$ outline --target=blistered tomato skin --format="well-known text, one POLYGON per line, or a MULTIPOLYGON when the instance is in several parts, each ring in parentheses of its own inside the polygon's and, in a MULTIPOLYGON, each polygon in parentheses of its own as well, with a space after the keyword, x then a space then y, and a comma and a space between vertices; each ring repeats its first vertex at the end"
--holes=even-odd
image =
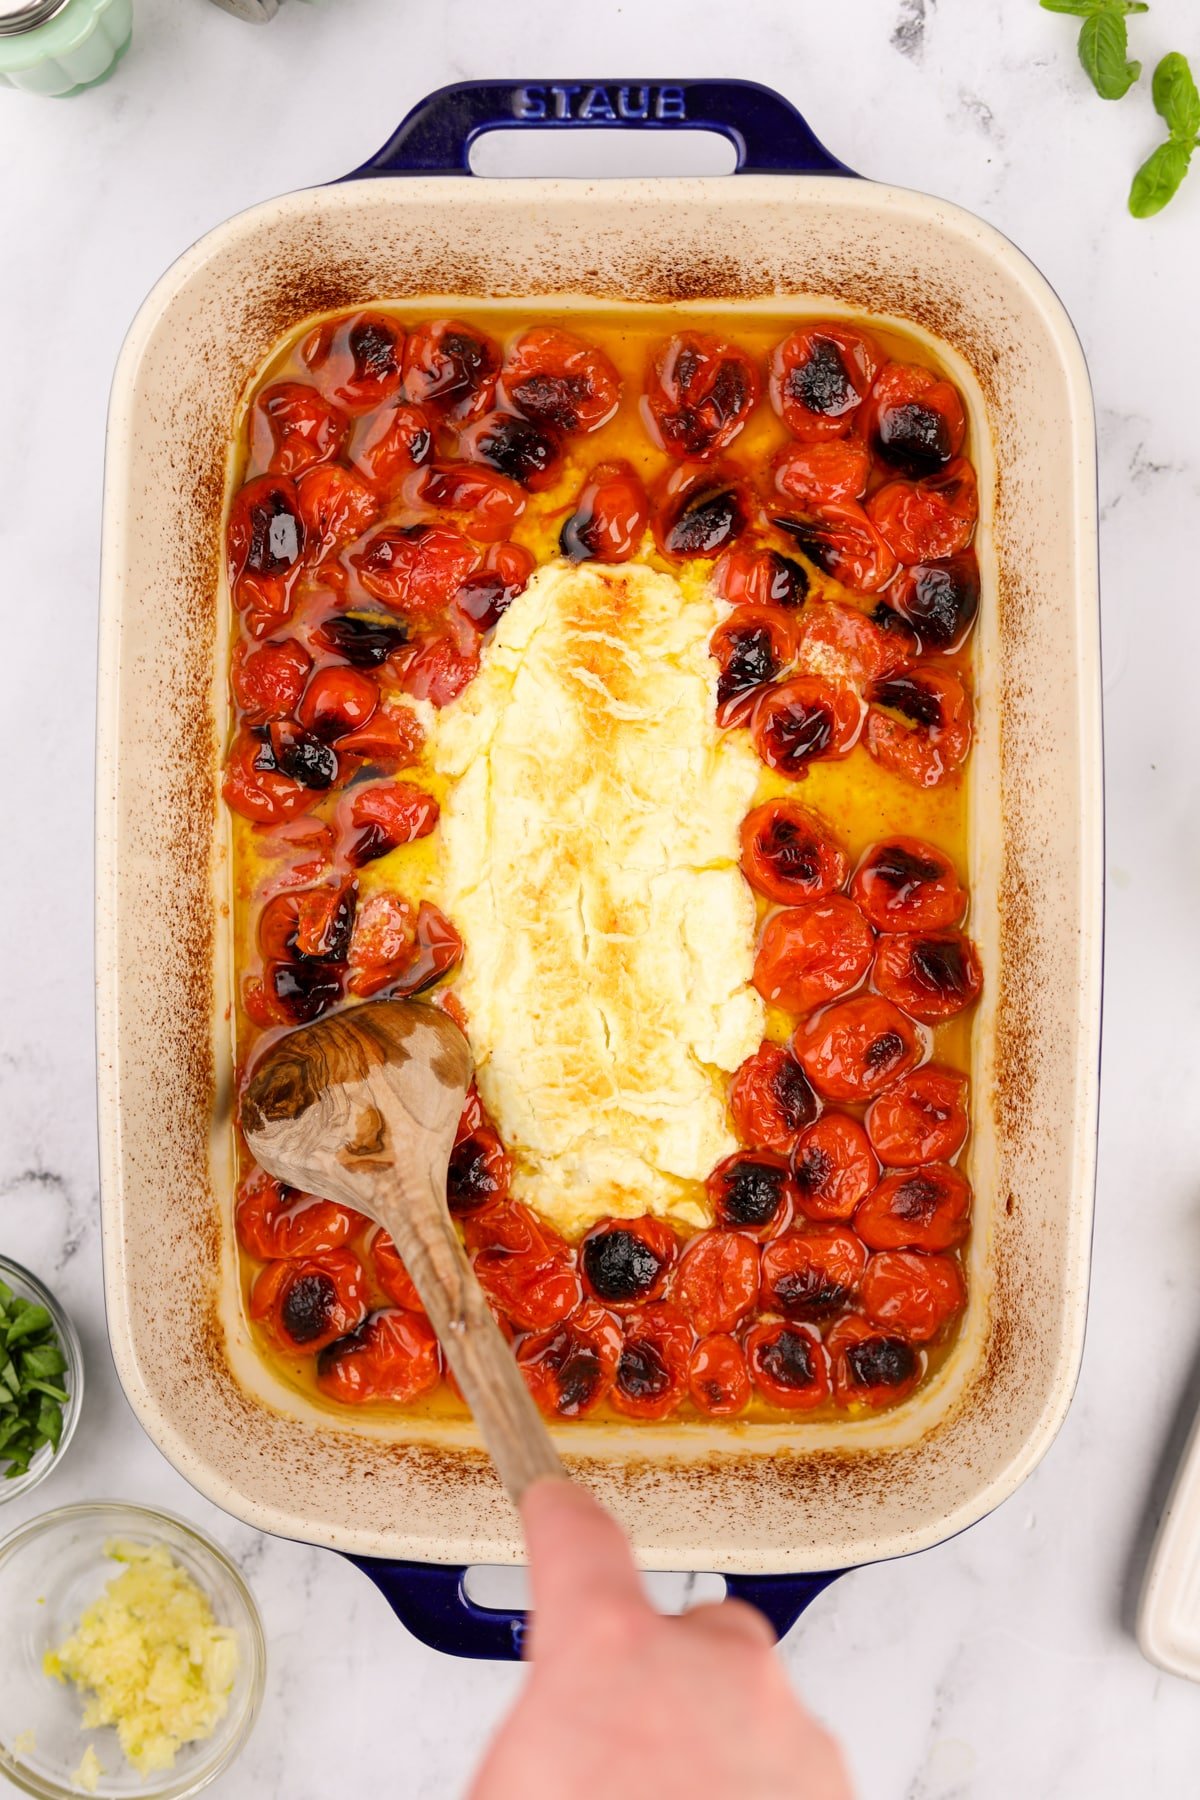
POLYGON ((227 530, 228 571, 235 607, 249 614, 254 635, 261 636, 290 611, 292 585, 300 566, 306 542, 296 485, 288 478, 270 475, 246 483, 233 498, 227 530))
POLYGON ((640 1218, 603 1223, 589 1232, 580 1246, 579 1263, 587 1293, 604 1305, 618 1310, 661 1298, 672 1266, 678 1254, 678 1241, 667 1223, 647 1214, 640 1218))
POLYGON ((853 878, 850 892, 865 916, 878 931, 887 933, 944 928, 958 924, 966 910, 967 898, 950 858, 930 843, 911 837, 899 836, 880 841, 867 850, 853 878))
POLYGON ((964 1010, 977 1000, 983 982, 978 954, 970 940, 960 932, 949 931, 936 933, 894 934, 880 939, 872 976, 878 990, 916 1020, 933 1025, 964 1010))
POLYGON ((770 395, 772 406, 794 438, 807 443, 842 437, 852 430, 882 361, 881 351, 870 336, 838 322, 821 322, 799 328, 775 347, 770 366, 770 395))
POLYGON ((742 1231, 708 1230, 692 1238, 683 1251, 672 1283, 671 1296, 701 1335, 732 1331, 755 1304, 759 1290, 759 1251, 757 1243, 742 1231))
POLYGON ((877 490, 866 503, 867 516, 899 563, 912 565, 950 558, 966 550, 973 535, 978 516, 978 498, 975 474, 967 460, 958 458, 937 474, 916 482, 896 480, 877 490))
POLYGON ((561 1236, 518 1201, 502 1201, 462 1213, 468 1246, 475 1251, 473 1265, 477 1279, 487 1296, 513 1324, 524 1330, 543 1330, 567 1318, 578 1305, 582 1294, 571 1251, 561 1236))
POLYGON ((783 1047, 765 1040, 758 1050, 739 1067, 732 1080, 730 1090, 731 1113, 739 1138, 748 1146, 785 1155, 792 1150, 806 1127, 815 1120, 820 1106, 805 1073, 792 1055, 783 1047))
POLYGON ((607 1398, 615 1381, 623 1341, 620 1323, 613 1313, 590 1301, 579 1307, 572 1317, 549 1329, 524 1337, 516 1351, 517 1362, 538 1405, 547 1415, 569 1418, 587 1417, 607 1398))
POLYGON ((383 313, 362 313, 348 319, 329 321, 312 332, 302 348, 302 358, 329 397, 345 410, 356 413, 375 408, 400 391, 404 332, 396 321, 383 313))
POLYGON ((770 548, 748 546, 740 543, 723 553, 714 567, 712 575, 713 587, 718 596, 735 605, 770 606, 790 610, 802 607, 809 593, 809 575, 803 564, 770 548))
POLYGON ((874 934, 851 899, 837 894, 778 912, 770 918, 759 941, 752 980, 766 1003, 798 1015, 859 986, 870 966, 875 946, 874 934))
POLYGON ((388 407, 360 421, 354 432, 350 448, 350 464, 383 498, 392 498, 411 471, 429 462, 434 454, 435 442, 433 416, 428 410, 398 400, 388 407))
POLYGON ((792 540, 818 569, 860 594, 874 594, 885 588, 898 570, 898 558, 869 515, 855 500, 828 503, 773 517, 774 526, 792 540))
POLYGON ((752 1389, 744 1351, 736 1339, 726 1333, 715 1333, 699 1340, 692 1351, 688 1374, 688 1385, 691 1398, 699 1410, 713 1417, 732 1417, 743 1411, 750 1400, 752 1389))
POLYGON ((684 466, 668 479, 660 494, 654 517, 655 536, 662 554, 673 559, 717 557, 737 540, 750 524, 751 510, 748 494, 741 479, 719 469, 698 471, 684 466))
POLYGON ((906 666, 873 684, 868 694, 870 703, 864 735, 868 752, 884 766, 919 787, 934 787, 951 777, 965 762, 973 737, 971 703, 960 679, 952 670, 925 663, 906 666))
POLYGON ((802 777, 811 761, 845 757, 854 746, 862 727, 863 709, 857 695, 818 676, 803 675, 769 688, 757 700, 751 720, 751 734, 755 749, 767 766, 793 778, 802 777))
POLYGON ((333 1202, 298 1193, 256 1170, 240 1184, 235 1211, 235 1227, 240 1244, 260 1261, 291 1260, 342 1248, 362 1222, 358 1214, 333 1202))
POLYGON ((785 1155, 763 1150, 736 1153, 722 1161, 706 1180, 706 1187, 718 1225, 730 1230, 743 1231, 760 1239, 786 1229, 795 1212, 796 1194, 785 1155))
POLYGON ((268 825, 283 821, 308 808, 313 803, 313 795, 309 788, 280 770, 269 753, 264 757, 264 743, 244 727, 236 737, 227 759, 222 785, 223 799, 232 809, 255 824, 268 825))
POLYGON ((253 726, 284 718, 295 710, 312 668, 312 657, 295 639, 286 639, 279 642, 268 642, 248 653, 245 645, 239 645, 233 662, 232 681, 234 695, 246 723, 253 726))
POLYGON ((365 726, 379 705, 379 689, 371 677, 353 668, 330 667, 320 670, 312 677, 296 710, 297 723, 324 742, 333 743, 365 726))
POLYGON ((873 1408, 893 1404, 913 1391, 924 1370, 924 1355, 903 1336, 885 1333, 858 1315, 850 1314, 839 1320, 826 1334, 825 1343, 831 1361, 834 1402, 841 1407, 865 1406, 873 1408))
POLYGON ((508 1194, 512 1171, 512 1162, 496 1132, 488 1125, 482 1124, 455 1143, 450 1156, 447 1177, 447 1201, 451 1214, 458 1217, 496 1203, 508 1194))
POLYGON ((865 493, 870 473, 870 456, 860 443, 842 439, 829 441, 789 446, 779 453, 774 462, 774 480, 777 491, 789 501, 802 506, 817 506, 832 503, 857 501, 865 493))
POLYGON ((633 1311, 623 1317, 623 1341, 610 1397, 613 1408, 624 1416, 661 1420, 677 1409, 687 1390, 693 1334, 690 1324, 674 1306, 660 1302, 633 1311))
POLYGON ((951 1250, 964 1241, 969 1229, 972 1194, 969 1182, 955 1169, 946 1164, 935 1163, 887 1175, 857 1209, 854 1218, 854 1231, 871 1250, 914 1250, 936 1252, 951 1250))
POLYGON ((878 374, 866 413, 866 434, 873 453, 902 474, 914 478, 934 474, 960 453, 965 437, 966 422, 961 400, 954 386, 920 365, 890 362, 878 374))
POLYGON ((650 518, 649 501, 641 480, 626 462, 598 464, 578 495, 574 508, 560 530, 560 550, 572 562, 591 560, 612 563, 629 560, 639 549, 650 518))
POLYGON ((890 1167, 911 1167, 929 1162, 950 1160, 964 1145, 968 1136, 967 1077, 959 1072, 929 1064, 902 1077, 876 1098, 866 1113, 865 1123, 872 1145, 881 1162, 890 1167))
POLYGON ((751 886, 766 897, 786 906, 824 898, 842 887, 846 877, 847 859, 816 814, 794 802, 780 799, 766 801, 747 814, 740 831, 742 871, 751 886))
POLYGON ((718 664, 717 695, 717 722, 723 729, 746 722, 761 689, 774 681, 787 669, 794 652, 794 636, 788 615, 769 607, 739 606, 715 631, 710 642, 710 653, 718 664))
POLYGON ((792 1174, 798 1197, 799 1211, 809 1220, 821 1222, 841 1222, 849 1220, 878 1179, 879 1165, 863 1126, 845 1114, 827 1111, 800 1134, 792 1152, 792 1174))
POLYGON ((776 1406, 789 1410, 808 1410, 829 1400, 831 1388, 828 1356, 818 1334, 811 1326, 784 1321, 764 1321, 750 1328, 745 1340, 746 1355, 753 1383, 763 1397, 776 1406))
POLYGON ((562 455, 561 441, 553 430, 513 413, 492 412, 472 424, 459 436, 459 451, 469 458, 486 465, 530 491, 536 491, 552 484, 556 478, 562 455))
POLYGON ((439 815, 438 803, 433 797, 408 782, 391 782, 374 786, 355 788, 349 804, 349 825, 352 835, 345 852, 347 860, 355 869, 386 855, 399 846, 417 841, 435 829, 439 815))
POLYGON ((798 1026, 791 1047, 817 1091, 828 1099, 847 1103, 870 1099, 921 1059, 921 1043, 914 1025, 898 1008, 883 999, 867 994, 834 1003, 798 1026))
POLYGON ((501 388, 506 401, 518 414, 544 427, 567 434, 590 433, 608 422, 617 408, 621 395, 620 379, 609 358, 601 350, 564 331, 542 327, 526 332, 509 352, 502 371, 501 388))
POLYGON ((417 618, 442 610, 453 597, 461 581, 482 561, 478 550, 458 529, 447 525, 426 524, 403 528, 385 527, 350 557, 365 592, 401 614, 417 618))
POLYGON ((303 382, 280 382, 263 389, 256 399, 250 421, 250 465, 272 475, 295 476, 307 468, 340 455, 349 430, 349 419, 314 387, 303 382))
POLYGON ((423 1307, 415 1285, 389 1234, 380 1227, 371 1240, 369 1253, 376 1280, 386 1296, 397 1307, 411 1311, 422 1311, 423 1307))
POLYGON ((924 1343, 934 1339, 966 1305, 966 1288, 959 1263, 950 1255, 883 1250, 870 1256, 860 1286, 863 1308, 869 1321, 889 1332, 895 1330, 914 1343, 924 1343))
POLYGON ((251 1319, 261 1324, 280 1349, 292 1355, 314 1355, 359 1324, 366 1315, 365 1278, 357 1258, 347 1250, 333 1250, 325 1254, 267 1263, 256 1278, 250 1292, 249 1311, 251 1319))
POLYGON ((379 1399, 405 1405, 436 1386, 442 1375, 442 1357, 436 1334, 424 1314, 392 1308, 375 1313, 354 1330, 319 1352, 316 1383, 323 1394, 343 1404, 362 1404, 379 1399))
POLYGON ((647 377, 644 412, 651 433, 664 450, 677 457, 705 460, 725 451, 741 431, 759 397, 760 385, 757 367, 745 352, 712 336, 686 332, 668 340, 656 352, 647 377))
POLYGON ((914 631, 919 651, 947 654, 961 649, 970 635, 978 615, 981 587, 978 562, 974 550, 968 549, 941 561, 917 562, 901 569, 887 591, 886 604, 914 631))
POLYGON ((761 1253, 762 1307, 791 1319, 815 1320, 834 1314, 853 1301, 868 1260, 863 1243, 848 1226, 832 1225, 805 1226, 788 1232, 767 1244, 761 1253))
POLYGON ((436 320, 413 328, 404 344, 403 385, 406 399, 453 421, 464 421, 487 412, 494 398, 500 365, 499 351, 490 338, 457 320, 436 320))

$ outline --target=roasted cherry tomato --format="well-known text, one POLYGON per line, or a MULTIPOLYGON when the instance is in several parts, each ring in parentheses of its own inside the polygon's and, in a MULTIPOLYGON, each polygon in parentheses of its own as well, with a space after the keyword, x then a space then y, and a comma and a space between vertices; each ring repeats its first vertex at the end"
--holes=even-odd
POLYGON ((321 1255, 270 1262, 260 1271, 252 1286, 249 1299, 249 1317, 262 1324, 277 1346, 286 1353, 313 1355, 358 1325, 366 1314, 366 1285, 363 1271, 356 1257, 347 1250, 332 1250, 321 1255))
POLYGON ((520 485, 494 469, 475 464, 434 463, 416 471, 405 483, 405 493, 414 504, 451 517, 458 529, 478 543, 496 543, 509 537, 514 524, 524 509, 525 497, 520 485))
POLYGON ((941 928, 957 924, 966 909, 967 896, 959 881, 952 861, 945 853, 921 839, 899 836, 876 843, 867 850, 852 880, 850 892, 864 914, 879 931, 887 933, 941 928))
POLYGON ((377 668, 408 644, 410 635, 407 627, 401 622, 383 615, 368 613, 339 613, 324 618, 316 629, 316 637, 321 644, 355 667, 364 669, 377 668))
POLYGON ((792 1154, 792 1170, 801 1212, 809 1219, 823 1221, 846 1221, 875 1184, 880 1170, 864 1128, 845 1114, 827 1112, 802 1132, 792 1154))
POLYGON ((920 477, 934 473, 959 454, 965 437, 965 414, 956 388, 921 365, 888 362, 878 374, 865 415, 866 434, 872 449, 880 458, 907 476, 920 477))
POLYGON ((407 968, 416 951, 416 910, 408 900, 395 893, 377 892, 366 898, 358 908, 349 950, 350 976, 349 985, 352 992, 367 997, 387 986, 407 968))
POLYGON ((506 357, 501 376, 502 391, 509 405, 528 420, 563 433, 590 433, 610 420, 620 401, 621 381, 611 361, 601 350, 562 330, 540 326, 523 334, 506 357))
POLYGON ((969 462, 959 457, 941 471, 920 481, 896 480, 876 490, 866 504, 867 515, 900 564, 913 565, 950 558, 967 549, 978 518, 977 480, 969 462))
POLYGON ((480 1097, 476 1083, 472 1080, 465 1097, 463 1109, 456 1132, 455 1144, 458 1143, 485 1125, 491 1126, 491 1121, 480 1097))
POLYGON ((415 1285, 390 1235, 380 1227, 371 1241, 369 1253, 376 1280, 385 1295, 395 1306, 419 1313, 424 1309, 415 1285))
POLYGON ((786 614, 769 607, 743 605, 735 609, 716 630, 710 642, 710 653, 718 664, 717 699, 717 723, 724 729, 746 721, 762 688, 777 679, 787 668, 795 651, 792 623, 786 614))
POLYGON ((355 539, 377 519, 382 506, 374 491, 364 480, 339 465, 322 463, 297 478, 297 491, 300 515, 305 531, 306 555, 316 563, 341 545, 355 539))
POLYGON ((453 610, 468 620, 475 630, 485 633, 493 629, 516 597, 526 586, 535 566, 534 558, 529 551, 516 543, 502 542, 489 547, 483 568, 468 575, 458 589, 453 602, 453 610))
POLYGON ((927 1064, 900 1078, 873 1101, 865 1116, 866 1129, 877 1155, 886 1166, 911 1167, 934 1161, 946 1161, 960 1151, 968 1136, 967 1077, 959 1072, 927 1064))
POLYGON ((234 655, 232 674, 233 694, 247 724, 258 725, 286 717, 294 711, 312 668, 312 657, 295 639, 269 642, 248 653, 244 643, 239 643, 234 655))
POLYGON ((809 592, 809 575, 803 564, 770 548, 757 548, 737 544, 722 555, 713 569, 712 579, 717 595, 735 605, 772 606, 790 610, 802 606, 809 592))
POLYGON ((896 1250, 945 1251, 959 1245, 968 1234, 972 1195, 970 1184, 957 1170, 947 1164, 935 1163, 887 1175, 855 1212, 854 1229, 863 1242, 875 1251, 896 1250))
POLYGON ((243 727, 236 736, 227 760, 221 789, 226 804, 244 817, 258 824, 275 824, 310 806, 316 797, 308 787, 290 777, 277 767, 268 746, 243 727))
POLYGON ((762 761, 786 776, 799 777, 806 773, 809 761, 838 758, 848 754, 859 736, 864 711, 858 697, 851 691, 813 675, 801 675, 766 690, 757 701, 751 721, 751 737, 762 761))
POLYGON ((479 636, 470 621, 452 613, 444 628, 425 639, 405 666, 402 679, 405 691, 417 699, 427 699, 437 708, 447 706, 467 687, 478 671, 480 664, 479 636))
POLYGON ((399 322, 381 313, 363 312, 352 317, 327 321, 310 334, 302 346, 301 357, 327 394, 342 407, 357 414, 379 406, 399 392, 405 334, 399 322))
POLYGON ((425 524, 407 527, 386 527, 375 535, 363 550, 350 557, 365 591, 398 612, 418 617, 439 611, 447 605, 466 576, 476 568, 480 560, 476 547, 458 530, 450 526, 425 524))
POLYGON ((484 464, 529 491, 538 491, 552 485, 558 475, 562 457, 562 442, 554 430, 514 413, 494 411, 472 423, 459 436, 458 447, 461 454, 476 462, 484 464))
POLYGON ((971 703, 961 681, 953 671, 926 663, 909 665, 873 684, 868 696, 870 704, 865 731, 866 749, 883 765, 915 785, 926 788, 938 785, 963 764, 970 748, 972 729, 971 703))
MULTIPOLYGON (((333 885, 318 886, 285 897, 295 908, 295 925, 289 948, 301 956, 336 962, 346 962, 356 912, 357 892, 353 880, 343 880, 333 885)), ((265 920, 276 902, 272 901, 260 919, 260 941, 266 938, 265 920)), ((269 949, 268 954, 284 954, 269 949)))
POLYGON ((866 1249, 852 1230, 841 1225, 821 1225, 792 1230, 764 1246, 761 1259, 762 1307, 790 1318, 817 1319, 839 1310, 853 1300, 867 1262, 866 1249))
POLYGON ((654 531, 661 553, 676 559, 716 557, 736 541, 750 522, 750 499, 740 478, 719 469, 700 469, 683 465, 665 481, 658 496, 654 517, 654 531))
POLYGON ((759 1247, 751 1238, 739 1231, 707 1230, 695 1235, 686 1245, 672 1284, 672 1299, 688 1315, 699 1335, 732 1330, 756 1302, 759 1288, 759 1247))
POLYGON ((407 782, 392 782, 353 788, 348 798, 349 827, 356 832, 345 853, 348 862, 356 868, 383 856, 397 847, 414 842, 432 832, 438 822, 439 808, 434 797, 407 782))
POLYGON ((918 1344, 934 1338, 964 1307, 966 1300, 965 1282, 959 1263, 951 1254, 930 1255, 906 1251, 883 1251, 870 1256, 860 1286, 862 1304, 868 1318, 877 1326, 897 1333, 918 1344))
POLYGON ((885 603, 915 631, 919 651, 949 652, 957 651, 966 641, 977 618, 980 596, 980 576, 976 552, 970 548, 944 561, 921 562, 902 568, 889 588, 885 603))
POLYGON ((893 934, 880 939, 873 972, 874 985, 888 999, 922 1023, 933 1024, 957 1014, 973 1004, 981 991, 982 975, 978 954, 970 940, 961 932, 947 931, 935 933, 893 934))
POLYGON ((637 1218, 605 1221, 590 1230, 580 1246, 579 1263, 587 1293, 607 1306, 620 1310, 638 1306, 661 1297, 680 1245, 668 1223, 649 1214, 637 1218))
POLYGON ((885 1406, 906 1397, 916 1386, 924 1369, 924 1355, 903 1336, 885 1334, 860 1316, 851 1314, 837 1321, 826 1334, 825 1343, 831 1362, 835 1403, 841 1406, 885 1406))
POLYGON ((741 825, 741 868, 747 880, 759 893, 786 906, 823 898, 841 888, 846 878, 847 860, 816 814, 790 800, 768 800, 752 810, 741 825))
POLYGON ((463 420, 484 414, 493 403, 500 363, 499 350, 491 339, 460 321, 443 319, 425 323, 409 333, 404 349, 403 384, 408 401, 427 406, 451 420, 463 420))
POLYGON ((308 789, 321 792, 331 788, 339 777, 339 759, 327 742, 293 722, 284 720, 271 722, 255 734, 261 741, 256 766, 260 768, 273 768, 308 789))
POLYGON ((317 1367, 317 1384, 322 1393, 342 1403, 359 1404, 377 1400, 405 1404, 437 1386, 442 1370, 441 1350, 434 1330, 423 1313, 387 1308, 370 1316, 364 1323, 320 1352, 317 1367))
POLYGON ((828 601, 807 607, 796 629, 797 672, 819 676, 829 682, 859 691, 864 685, 893 671, 904 661, 906 646, 858 608, 838 601, 828 601))
POLYGON ((856 988, 865 976, 874 952, 874 935, 852 899, 836 894, 772 914, 759 939, 752 980, 764 1000, 789 1012, 803 1013, 856 988))
POLYGON ((424 732, 416 713, 408 706, 386 699, 371 716, 368 722, 339 740, 339 751, 363 757, 379 767, 390 771, 410 766, 416 761, 424 743, 424 732))
POLYGON ((305 536, 295 483, 285 477, 268 475, 246 483, 232 499, 227 530, 228 572, 235 607, 247 614, 248 626, 256 637, 264 636, 290 612, 292 586, 300 567, 305 545, 305 536))
POLYGON ((893 1004, 866 993, 836 1003, 799 1025, 791 1046, 817 1091, 830 1099, 851 1102, 870 1099, 920 1060, 921 1044, 914 1026, 893 1004))
POLYGON ((788 446, 777 455, 773 464, 776 489, 789 500, 804 507, 857 500, 865 493, 870 473, 870 457, 862 443, 844 438, 788 446))
POLYGON ((578 1306, 582 1292, 572 1253, 559 1234, 518 1201, 506 1201, 464 1214, 468 1245, 475 1250, 474 1271, 486 1295, 513 1324, 524 1330, 540 1331, 565 1319, 578 1306))
POLYGON ((323 742, 335 743, 366 725, 379 705, 379 688, 370 676, 351 667, 327 667, 317 671, 310 680, 296 712, 297 721, 306 730, 323 742))
POLYGON ((856 501, 830 503, 772 519, 776 527, 790 537, 817 568, 850 589, 863 594, 873 594, 886 587, 896 572, 898 559, 862 506, 856 501))
POLYGON ((470 1133, 458 1139, 450 1155, 447 1178, 447 1199, 450 1212, 456 1216, 462 1216, 497 1202, 508 1194, 512 1171, 512 1162, 495 1130, 489 1124, 481 1124, 470 1133))
POLYGON ((569 1318, 549 1329, 526 1336, 517 1347, 516 1359, 533 1396, 544 1413, 570 1418, 585 1417, 609 1395, 615 1379, 622 1346, 622 1329, 615 1315, 589 1300, 569 1318))
POLYGON ((592 560, 609 563, 629 560, 639 548, 649 520, 649 502, 642 482, 627 462, 613 462, 596 466, 578 494, 573 511, 561 529, 559 544, 562 553, 573 562, 592 560))
POLYGON ((342 999, 342 973, 337 967, 318 960, 266 964, 261 974, 249 976, 242 984, 242 999, 246 1014, 261 1028, 308 1024, 342 999))
POLYGON ((730 1087, 730 1105, 735 1128, 744 1143, 754 1148, 788 1155, 803 1131, 816 1117, 820 1106, 799 1063, 783 1046, 766 1041, 735 1072, 730 1087))
POLYGON ((702 1411, 714 1417, 734 1416, 744 1410, 750 1398, 751 1384, 744 1351, 735 1338, 722 1332, 703 1337, 692 1350, 688 1375, 688 1388, 694 1404, 702 1411))
POLYGON ((718 1164, 706 1180, 706 1187, 718 1224, 730 1230, 743 1231, 758 1238, 774 1235, 788 1226, 795 1210, 796 1196, 786 1156, 770 1151, 756 1149, 731 1155, 718 1164))
POLYGON ((342 1248, 362 1223, 361 1215, 340 1205, 289 1189, 257 1169, 239 1187, 235 1215, 235 1225, 239 1243, 252 1255, 262 1261, 291 1260, 342 1248))
POLYGON ((268 473, 293 477, 310 466, 338 457, 345 442, 350 421, 314 387, 302 382, 278 382, 260 391, 255 400, 250 421, 251 465, 268 473))
POLYGON ((811 1326, 783 1321, 764 1321, 750 1328, 745 1341, 746 1356, 754 1386, 773 1405, 791 1410, 804 1410, 820 1405, 830 1398, 830 1377, 828 1357, 819 1337, 811 1326))
POLYGON ((687 332, 667 340, 655 353, 647 378, 643 412, 649 430, 661 447, 674 456, 706 459, 725 451, 742 429, 760 394, 758 370, 746 351, 706 334, 687 332))
POLYGON ((400 400, 367 416, 356 427, 350 449, 350 463, 386 499, 394 496, 412 470, 429 462, 434 454, 435 442, 431 415, 420 407, 400 400))
POLYGON ((686 1393, 693 1338, 692 1326, 672 1304, 660 1303, 637 1309, 623 1318, 624 1338, 609 1399, 615 1410, 627 1416, 648 1419, 663 1419, 676 1409, 686 1393))
POLYGON ((792 435, 806 443, 848 435, 884 358, 876 342, 866 334, 838 322, 820 322, 797 329, 776 347, 770 362, 770 401, 792 435))

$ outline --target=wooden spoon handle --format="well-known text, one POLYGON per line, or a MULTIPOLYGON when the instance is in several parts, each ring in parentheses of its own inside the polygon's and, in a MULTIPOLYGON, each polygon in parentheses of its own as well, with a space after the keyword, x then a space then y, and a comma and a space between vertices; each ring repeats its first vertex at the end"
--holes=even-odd
POLYGON ((540 1477, 567 1477, 541 1416, 475 1276, 438 1192, 439 1182, 433 1172, 406 1164, 380 1174, 373 1196, 373 1210, 388 1229, 414 1283, 506 1489, 517 1504, 528 1486, 540 1477))

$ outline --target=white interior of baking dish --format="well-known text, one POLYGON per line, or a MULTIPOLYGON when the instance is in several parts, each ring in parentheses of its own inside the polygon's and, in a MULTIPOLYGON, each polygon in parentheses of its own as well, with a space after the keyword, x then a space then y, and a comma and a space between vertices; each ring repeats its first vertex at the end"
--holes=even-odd
POLYGON ((971 788, 972 923, 988 973, 976 1039, 971 1305, 958 1347, 933 1382, 905 1407, 863 1423, 561 1427, 559 1445, 624 1519, 648 1565, 750 1571, 835 1567, 923 1546, 972 1521, 1007 1494, 1047 1447, 1070 1397, 1082 1344, 1094 1152, 1101 904, 1099 707, 1092 416, 1083 359, 1059 303, 1021 255, 978 221, 922 196, 829 178, 744 177, 662 182, 555 183, 403 178, 294 195, 241 216, 204 239, 163 278, 134 323, 113 387, 105 519, 100 718, 99 966, 103 1192, 109 1321, 119 1372, 143 1423, 171 1459, 211 1497, 256 1525, 366 1553, 440 1560, 511 1560, 521 1552, 517 1523, 467 1427, 319 1412, 256 1355, 238 1306, 232 1233, 227 842, 215 788, 224 719, 227 600, 220 592, 219 515, 230 424, 243 387, 276 338, 316 310, 382 298, 421 305, 545 295, 556 309, 614 299, 728 308, 812 313, 863 310, 929 337, 968 397, 980 483, 984 600, 976 647, 978 731, 971 788))

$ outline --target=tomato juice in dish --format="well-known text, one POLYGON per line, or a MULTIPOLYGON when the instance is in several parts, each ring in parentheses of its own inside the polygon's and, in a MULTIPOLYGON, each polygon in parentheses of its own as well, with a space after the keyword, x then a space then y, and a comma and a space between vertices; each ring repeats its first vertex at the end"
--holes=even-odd
MULTIPOLYGON (((373 995, 421 993, 464 1025, 478 1068, 449 1171, 450 1207, 538 1402, 554 1417, 788 1419, 871 1412, 906 1399, 946 1358, 967 1298, 971 1016, 986 974, 968 934, 967 829, 978 498, 962 399, 923 346, 860 320, 648 309, 380 306, 312 322, 271 355, 241 414, 226 530, 234 635, 225 794, 232 820, 238 1074, 275 1033, 373 995)), ((412 1284, 385 1235, 342 1207, 279 1190, 240 1147, 236 1223, 247 1311, 265 1353, 330 1405, 461 1410, 412 1284)))

